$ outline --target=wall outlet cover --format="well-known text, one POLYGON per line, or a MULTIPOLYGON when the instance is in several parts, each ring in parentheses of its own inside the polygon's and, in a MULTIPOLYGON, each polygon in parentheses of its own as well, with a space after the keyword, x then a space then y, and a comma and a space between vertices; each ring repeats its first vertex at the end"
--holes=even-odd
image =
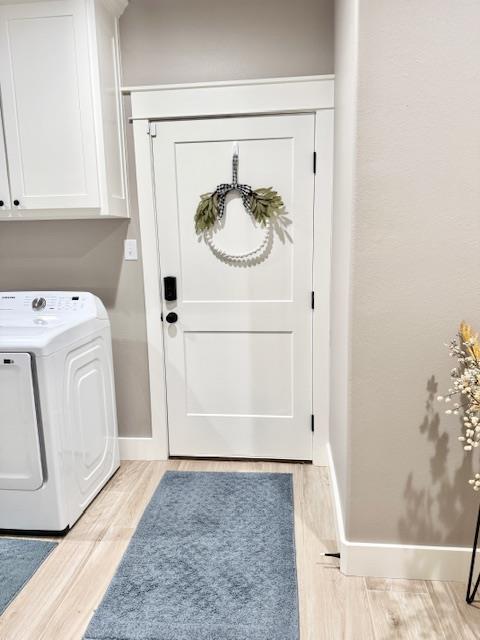
POLYGON ((138 256, 137 241, 136 239, 124 239, 124 260, 138 260, 138 256))

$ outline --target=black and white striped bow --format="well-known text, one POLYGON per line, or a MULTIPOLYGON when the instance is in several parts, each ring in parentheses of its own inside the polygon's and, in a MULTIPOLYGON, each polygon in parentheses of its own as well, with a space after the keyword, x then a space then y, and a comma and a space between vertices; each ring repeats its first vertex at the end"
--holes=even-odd
POLYGON ((214 193, 217 197, 218 203, 218 217, 222 218, 224 214, 226 198, 227 194, 232 191, 236 191, 240 193, 244 207, 249 214, 251 214, 250 201, 253 191, 251 187, 247 185, 238 183, 238 152, 234 151, 232 162, 232 183, 229 184, 225 183, 218 185, 214 193))

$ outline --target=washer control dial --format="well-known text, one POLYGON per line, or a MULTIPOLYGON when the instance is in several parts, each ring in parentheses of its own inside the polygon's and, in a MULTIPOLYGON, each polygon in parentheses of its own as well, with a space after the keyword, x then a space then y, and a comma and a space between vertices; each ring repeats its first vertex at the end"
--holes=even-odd
POLYGON ((37 297, 33 299, 32 304, 32 309, 36 311, 40 311, 44 309, 46 306, 46 299, 43 297, 37 297))

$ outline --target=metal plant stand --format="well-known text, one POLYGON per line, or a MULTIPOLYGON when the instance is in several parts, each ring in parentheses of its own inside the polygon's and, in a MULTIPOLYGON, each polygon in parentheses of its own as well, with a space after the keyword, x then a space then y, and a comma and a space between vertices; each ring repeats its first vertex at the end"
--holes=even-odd
POLYGON ((470 604, 474 601, 476 594, 480 584, 480 572, 478 575, 474 585, 472 589, 474 577, 475 562, 476 558, 479 534, 480 530, 480 505, 477 519, 473 544, 469 575, 466 598, 466 602, 470 604))

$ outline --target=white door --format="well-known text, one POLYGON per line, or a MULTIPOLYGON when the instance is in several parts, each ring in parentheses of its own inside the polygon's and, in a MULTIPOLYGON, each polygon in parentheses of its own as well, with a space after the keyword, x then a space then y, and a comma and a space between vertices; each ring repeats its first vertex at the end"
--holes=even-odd
POLYGON ((11 197, 15 207, 31 209, 90 207, 99 207, 99 194, 97 180, 95 134, 93 122, 90 67, 85 3, 79 0, 61 0, 0 6, 0 82, 8 163, 10 175, 11 197))
POLYGON ((0 107, 0 212, 10 208, 10 197, 7 165, 3 129, 3 123, 1 109, 1 104, 0 107))
MULTIPOLYGON (((179 319, 172 323, 164 322, 164 334, 170 455, 305 459, 312 459, 312 316, 311 303, 312 271, 314 115, 308 114, 156 123, 153 151, 161 277, 176 277, 177 300, 163 303, 163 316, 174 311, 179 319), (239 151, 239 182, 255 188, 272 186, 284 199, 285 213, 276 224, 264 250, 253 263, 240 263, 214 251, 195 233, 194 216, 200 195, 214 190, 221 183, 232 182, 232 153, 237 146, 239 151)), ((265 230, 254 225, 238 194, 228 196, 223 228, 213 235, 217 248, 230 256, 255 250, 264 238, 265 230)))

